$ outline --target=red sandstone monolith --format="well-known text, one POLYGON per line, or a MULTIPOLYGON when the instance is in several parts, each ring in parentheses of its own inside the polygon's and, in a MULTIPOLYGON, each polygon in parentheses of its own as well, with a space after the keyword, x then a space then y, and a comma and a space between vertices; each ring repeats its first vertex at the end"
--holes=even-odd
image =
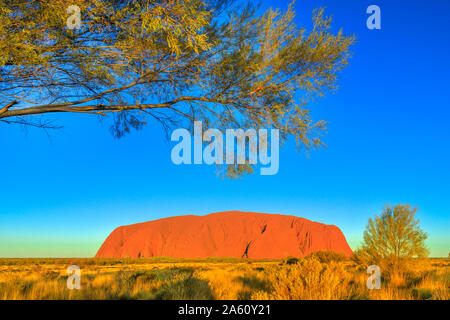
POLYGON ((102 257, 130 258, 162 256, 180 258, 232 257, 258 259, 277 259, 289 256, 302 257, 316 251, 331 250, 350 256, 352 252, 342 232, 338 227, 315 222, 295 216, 233 211, 208 214, 204 216, 191 215, 170 217, 152 221, 119 227, 110 234, 97 253, 96 257, 102 257))

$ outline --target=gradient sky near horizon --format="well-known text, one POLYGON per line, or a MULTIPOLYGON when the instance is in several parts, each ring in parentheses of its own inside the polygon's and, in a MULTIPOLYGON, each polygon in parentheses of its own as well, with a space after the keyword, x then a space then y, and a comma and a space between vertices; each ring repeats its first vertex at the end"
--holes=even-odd
MULTIPOLYGON (((314 118, 330 121, 324 140, 328 147, 310 153, 308 157, 297 152, 293 143, 289 142, 280 149, 280 171, 274 176, 249 175, 237 180, 224 179, 217 176, 215 167, 204 165, 174 165, 170 158, 171 147, 157 123, 151 123, 144 129, 117 141, 110 135, 108 124, 100 124, 98 118, 85 115, 51 115, 64 129, 52 132, 50 139, 42 130, 0 125, 1 167, 0 202, 0 257, 92 257, 111 231, 116 227, 176 215, 194 214, 199 215, 228 210, 289 214, 328 224, 335 224, 342 230, 353 250, 360 244, 368 218, 380 213, 385 204, 408 203, 419 208, 417 215, 423 228, 429 235, 427 242, 433 256, 446 256, 450 251, 450 109, 450 52, 449 1, 408 1, 296 0, 297 25, 310 26, 312 8, 327 6, 326 13, 333 16, 335 30, 342 27, 345 33, 358 36, 349 65, 339 76, 340 89, 310 105, 314 118), (381 30, 368 30, 366 26, 366 8, 373 3, 381 7, 381 30)), ((263 7, 278 7, 284 11, 290 1, 263 1, 263 7)))

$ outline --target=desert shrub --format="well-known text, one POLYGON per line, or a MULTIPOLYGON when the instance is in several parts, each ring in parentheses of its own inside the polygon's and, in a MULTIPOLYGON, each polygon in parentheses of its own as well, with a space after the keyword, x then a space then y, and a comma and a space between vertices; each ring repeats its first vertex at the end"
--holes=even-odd
POLYGON ((169 282, 164 284, 158 291, 155 295, 155 299, 168 300, 210 300, 214 299, 213 295, 207 281, 195 278, 191 275, 186 277, 186 278, 169 282))
POLYGON ((258 290, 252 295, 252 299, 275 300, 307 300, 324 299, 328 300, 337 299, 343 299, 349 296, 347 285, 349 276, 345 270, 342 263, 332 262, 324 264, 314 257, 309 258, 300 260, 297 264, 272 266, 268 268, 264 271, 264 278, 269 285, 269 290, 258 290))
POLYGON ((133 273, 129 275, 130 280, 135 281, 139 280, 140 281, 151 281, 156 279, 157 277, 158 276, 154 273, 156 272, 148 271, 139 271, 133 273))
POLYGON ((57 279, 60 275, 59 272, 57 272, 49 270, 50 271, 46 271, 43 275, 44 278, 49 280, 53 280, 57 279))
POLYGON ((358 269, 362 271, 367 269, 368 265, 377 265, 380 269, 382 276, 383 280, 390 283, 398 284, 398 278, 404 278, 411 279, 415 277, 422 277, 423 275, 421 272, 423 268, 424 259, 412 258, 406 258, 398 259, 394 257, 379 258, 375 260, 368 259, 364 252, 362 255, 360 250, 356 250, 353 255, 351 259, 356 263, 358 269))
POLYGON ((295 257, 289 256, 285 258, 284 258, 281 263, 282 264, 287 264, 289 265, 298 263, 299 259, 295 257))
POLYGON ((224 300, 249 299, 253 288, 249 287, 255 282, 246 279, 255 277, 257 275, 257 271, 253 270, 253 267, 243 263, 241 264, 231 264, 223 266, 215 266, 213 265, 209 268, 195 270, 194 275, 197 278, 207 281, 215 299, 224 300))
POLYGON ((324 263, 328 263, 334 261, 334 262, 338 262, 347 260, 346 256, 344 254, 331 250, 327 250, 329 251, 318 251, 310 253, 309 255, 304 258, 310 259, 308 258, 315 258, 319 260, 319 262, 324 263))

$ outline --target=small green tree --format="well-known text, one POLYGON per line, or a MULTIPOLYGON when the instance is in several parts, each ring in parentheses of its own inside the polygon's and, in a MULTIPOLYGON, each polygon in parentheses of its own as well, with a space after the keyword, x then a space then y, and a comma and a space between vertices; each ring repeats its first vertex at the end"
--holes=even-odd
POLYGON ((364 234, 362 247, 356 253, 356 258, 361 261, 372 263, 388 262, 393 268, 398 268, 402 261, 409 258, 419 258, 428 256, 428 250, 425 244, 428 235, 420 229, 419 222, 414 216, 418 208, 411 208, 410 205, 402 205, 400 204, 393 207, 387 205, 380 216, 376 216, 374 219, 370 218, 364 234))

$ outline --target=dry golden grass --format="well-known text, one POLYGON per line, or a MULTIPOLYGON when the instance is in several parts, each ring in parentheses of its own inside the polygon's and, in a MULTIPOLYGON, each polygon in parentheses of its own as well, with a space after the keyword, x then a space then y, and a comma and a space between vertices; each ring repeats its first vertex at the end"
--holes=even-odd
POLYGON ((418 260, 400 273, 382 272, 382 287, 378 290, 370 290, 365 286, 368 276, 364 267, 350 260, 334 259, 328 260, 319 254, 311 257, 297 259, 293 258, 280 261, 271 260, 215 259, 172 259, 168 258, 136 259, 0 259, 0 299, 202 299, 230 299, 303 299, 375 299, 379 300, 390 299, 431 299, 450 300, 450 259, 428 259, 418 260), (73 264, 78 265, 81 269, 81 290, 67 290, 67 266, 73 264))

